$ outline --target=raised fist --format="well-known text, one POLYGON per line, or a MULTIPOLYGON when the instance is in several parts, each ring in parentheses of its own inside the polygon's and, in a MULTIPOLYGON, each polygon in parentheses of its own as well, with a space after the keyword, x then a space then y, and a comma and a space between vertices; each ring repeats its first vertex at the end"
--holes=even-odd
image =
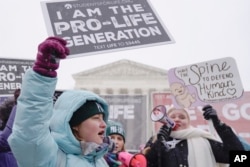
POLYGON ((56 71, 59 67, 59 63, 60 59, 65 59, 68 54, 69 56, 69 50, 66 46, 67 42, 64 40, 58 37, 50 37, 45 40, 45 41, 40 44, 39 43, 37 57, 33 67, 33 70, 40 74, 44 76, 51 77, 55 77, 57 76, 57 72, 56 71))
POLYGON ((216 111, 211 105, 207 105, 203 107, 202 110, 204 111, 203 115, 206 120, 212 119, 214 121, 218 121, 218 116, 216 111))

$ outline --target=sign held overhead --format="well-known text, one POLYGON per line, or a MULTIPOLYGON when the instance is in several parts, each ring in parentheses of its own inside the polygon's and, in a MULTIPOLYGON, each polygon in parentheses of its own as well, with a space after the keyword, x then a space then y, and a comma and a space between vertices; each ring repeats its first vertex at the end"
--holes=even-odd
POLYGON ((168 75, 170 86, 171 92, 174 97, 176 105, 183 108, 188 108, 194 106, 202 105, 208 103, 212 103, 219 102, 227 100, 231 100, 239 98, 243 95, 243 91, 244 92, 239 74, 235 60, 232 58, 228 57, 226 58, 218 59, 210 61, 179 67, 174 68, 169 70, 168 75))
POLYGON ((107 0, 103 1, 95 0, 70 0, 68 1, 45 1, 41 2, 43 13, 47 28, 48 34, 51 36, 59 36, 66 40, 71 52, 69 58, 105 52, 115 51, 136 48, 163 44, 174 43, 173 39, 162 23, 158 16, 151 6, 149 1, 145 0, 107 0))

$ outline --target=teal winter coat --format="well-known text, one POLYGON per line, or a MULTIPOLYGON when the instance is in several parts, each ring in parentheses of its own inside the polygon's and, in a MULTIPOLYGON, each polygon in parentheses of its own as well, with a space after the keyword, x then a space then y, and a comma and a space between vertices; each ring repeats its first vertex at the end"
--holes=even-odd
POLYGON ((92 92, 77 90, 66 91, 59 97, 54 106, 53 105, 53 96, 58 78, 53 78, 42 76, 30 69, 25 74, 22 84, 22 90, 18 100, 17 110, 12 133, 8 140, 15 157, 16 157, 19 167, 56 167, 57 161, 61 161, 58 158, 58 149, 62 150, 66 155, 66 167, 109 167, 103 157, 103 156, 107 151, 107 149, 95 150, 86 155, 82 154, 80 143, 74 136, 69 125, 69 123, 74 111, 75 111, 88 100, 96 100, 101 104, 104 109, 105 115, 104 119, 107 121, 108 115, 108 105, 104 100, 92 92))

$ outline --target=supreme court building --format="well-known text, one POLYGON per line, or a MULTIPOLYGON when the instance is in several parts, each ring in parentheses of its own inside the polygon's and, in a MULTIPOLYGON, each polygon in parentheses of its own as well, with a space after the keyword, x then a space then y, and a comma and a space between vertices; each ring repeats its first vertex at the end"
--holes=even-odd
POLYGON ((169 85, 167 75, 167 70, 143 64, 125 59, 123 59, 118 61, 108 64, 74 74, 72 76, 75 81, 74 89, 91 91, 103 97, 109 104, 110 119, 121 122, 124 126, 126 133, 126 146, 130 150, 137 150, 141 144, 145 144, 146 140, 154 133, 154 124, 150 118, 150 114, 153 107, 152 97, 152 93, 157 92, 169 92, 169 85))

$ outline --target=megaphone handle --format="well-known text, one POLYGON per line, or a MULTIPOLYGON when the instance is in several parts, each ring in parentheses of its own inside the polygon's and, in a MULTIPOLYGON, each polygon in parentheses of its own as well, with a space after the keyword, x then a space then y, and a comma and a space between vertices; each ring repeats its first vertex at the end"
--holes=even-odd
POLYGON ((157 135, 158 139, 160 139, 162 141, 166 141, 169 137, 172 130, 172 128, 167 126, 168 125, 163 125, 160 129, 157 135))

